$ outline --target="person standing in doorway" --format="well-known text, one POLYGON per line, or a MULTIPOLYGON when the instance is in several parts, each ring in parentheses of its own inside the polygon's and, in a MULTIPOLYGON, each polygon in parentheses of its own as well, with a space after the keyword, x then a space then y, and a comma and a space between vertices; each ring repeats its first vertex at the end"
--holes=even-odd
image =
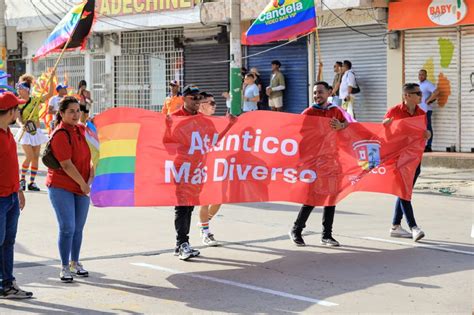
POLYGON ((19 105, 27 102, 23 99, 18 99, 12 92, 6 92, 0 95, 0 192, 0 294, 0 298, 22 299, 31 298, 33 294, 19 288, 13 275, 14 261, 14 246, 17 233, 20 211, 25 207, 25 198, 22 190, 20 190, 18 179, 19 166, 17 152, 17 145, 8 125, 14 124, 19 115, 19 105))
POLYGON ((422 97, 420 105, 421 109, 425 111, 427 115, 427 129, 430 131, 431 135, 430 139, 428 140, 425 148, 425 152, 432 152, 432 147, 433 133, 432 122, 433 104, 439 96, 439 92, 435 85, 427 79, 427 72, 425 69, 421 69, 418 74, 419 84, 420 89, 422 93, 422 97))
POLYGON ((343 76, 342 69, 343 64, 341 61, 337 61, 334 65, 334 73, 335 73, 332 86, 332 95, 333 99, 332 100, 332 104, 339 106, 343 105, 342 104, 342 100, 339 97, 339 93, 341 81, 343 76))
POLYGON ((258 105, 257 105, 260 99, 260 93, 258 87, 255 83, 255 76, 253 73, 249 73, 245 75, 245 88, 243 91, 243 113, 258 110, 258 105))
MULTIPOLYGON (((411 201, 398 198, 396 202, 390 235, 392 237, 402 237, 411 238, 416 242, 424 237, 425 233, 417 226, 411 201), (401 222, 404 215, 410 229, 410 233, 401 227, 401 222)), ((383 125, 387 126, 394 120, 408 118, 418 116, 424 116, 427 114, 417 105, 421 103, 422 93, 419 85, 415 83, 408 83, 403 86, 403 103, 397 105, 389 109, 384 118, 383 125)), ((421 172, 421 162, 416 169, 413 185, 414 186, 417 179, 421 172)), ((430 130, 426 130, 424 136, 427 141, 431 136, 430 130)))
POLYGON ((283 74, 280 70, 281 66, 281 62, 277 60, 273 60, 271 63, 272 69, 272 75, 270 85, 266 89, 266 93, 269 99, 269 105, 272 111, 283 111, 283 92, 286 88, 285 83, 285 79, 283 74))
POLYGON ((357 85, 355 75, 352 69, 352 64, 348 59, 343 61, 342 71, 343 75, 342 76, 341 83, 339 89, 339 97, 342 101, 342 106, 345 111, 355 119, 354 108, 354 103, 353 90, 357 85))
POLYGON ((254 75, 255 77, 255 83, 257 86, 259 90, 259 93, 260 99, 257 104, 259 110, 263 110, 264 108, 264 102, 263 104, 264 97, 263 84, 261 79, 260 74, 257 68, 255 67, 254 67, 250 69, 250 73, 254 75))
POLYGON ((163 114, 170 114, 181 108, 184 104, 184 99, 181 93, 180 92, 180 86, 178 81, 177 80, 173 80, 169 82, 170 92, 169 96, 166 99, 163 106, 162 111, 163 114))

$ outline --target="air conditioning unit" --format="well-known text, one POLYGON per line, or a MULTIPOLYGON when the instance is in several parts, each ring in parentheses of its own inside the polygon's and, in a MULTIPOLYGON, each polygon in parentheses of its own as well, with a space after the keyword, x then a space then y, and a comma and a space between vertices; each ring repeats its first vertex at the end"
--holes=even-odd
POLYGON ((93 35, 89 37, 87 44, 87 49, 90 50, 99 50, 103 49, 104 45, 104 38, 103 34, 93 34, 93 35))

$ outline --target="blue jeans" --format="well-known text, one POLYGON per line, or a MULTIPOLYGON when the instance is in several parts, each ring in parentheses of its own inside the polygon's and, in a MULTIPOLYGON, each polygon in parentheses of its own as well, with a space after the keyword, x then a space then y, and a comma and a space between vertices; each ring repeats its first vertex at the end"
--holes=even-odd
POLYGON ((13 275, 14 253, 14 247, 17 231, 19 217, 20 213, 18 193, 14 193, 6 197, 0 197, 0 276, 1 280, 0 289, 5 289, 11 286, 15 279, 13 275))
POLYGON ((61 260, 63 266, 69 265, 70 260, 73 261, 78 262, 82 241, 83 229, 86 222, 90 202, 90 198, 87 196, 77 195, 64 189, 51 187, 49 189, 49 197, 54 208, 59 226, 59 239, 58 244, 61 260))
POLYGON ((432 110, 428 110, 427 113, 427 131, 428 129, 431 133, 431 136, 429 140, 427 142, 427 146, 430 147, 432 146, 433 136, 432 119, 432 115, 433 111, 432 110))
MULTIPOLYGON (((417 225, 414 215, 413 209, 411 201, 398 198, 396 204, 392 224, 395 225, 400 225, 404 214, 410 229, 417 225)), ((416 170, 414 179, 413 186, 415 186, 416 181, 421 172, 421 163, 416 170)))

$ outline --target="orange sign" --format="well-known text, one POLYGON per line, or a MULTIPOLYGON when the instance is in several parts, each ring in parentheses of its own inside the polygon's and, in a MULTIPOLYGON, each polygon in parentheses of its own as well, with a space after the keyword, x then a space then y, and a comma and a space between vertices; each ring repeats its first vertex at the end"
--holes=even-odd
POLYGON ((158 12, 192 8, 201 2, 201 0, 98 0, 96 5, 99 15, 110 16, 130 15, 134 14, 153 13, 158 12))
POLYGON ((443 26, 465 25, 474 24, 474 6, 468 7, 468 3, 472 4, 472 0, 415 0, 397 0, 389 3, 389 21, 388 26, 389 30, 413 29, 418 28, 429 28, 443 26))

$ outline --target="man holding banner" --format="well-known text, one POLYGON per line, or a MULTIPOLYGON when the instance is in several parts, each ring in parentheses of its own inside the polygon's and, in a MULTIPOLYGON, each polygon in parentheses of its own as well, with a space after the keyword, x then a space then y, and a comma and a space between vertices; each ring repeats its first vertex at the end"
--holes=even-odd
MULTIPOLYGON (((332 91, 327 82, 320 81, 315 84, 313 91, 315 104, 311 107, 302 112, 303 115, 316 116, 331 118, 330 125, 334 130, 341 130, 347 127, 348 123, 343 114, 342 111, 338 106, 328 103, 328 98, 331 94, 332 91)), ((304 240, 302 237, 302 232, 311 213, 314 208, 312 205, 303 205, 301 208, 293 227, 289 233, 290 239, 298 246, 305 246, 304 240)), ((323 226, 323 231, 321 240, 321 244, 329 246, 339 246, 339 242, 332 237, 332 228, 336 205, 324 206, 322 222, 323 226)))

